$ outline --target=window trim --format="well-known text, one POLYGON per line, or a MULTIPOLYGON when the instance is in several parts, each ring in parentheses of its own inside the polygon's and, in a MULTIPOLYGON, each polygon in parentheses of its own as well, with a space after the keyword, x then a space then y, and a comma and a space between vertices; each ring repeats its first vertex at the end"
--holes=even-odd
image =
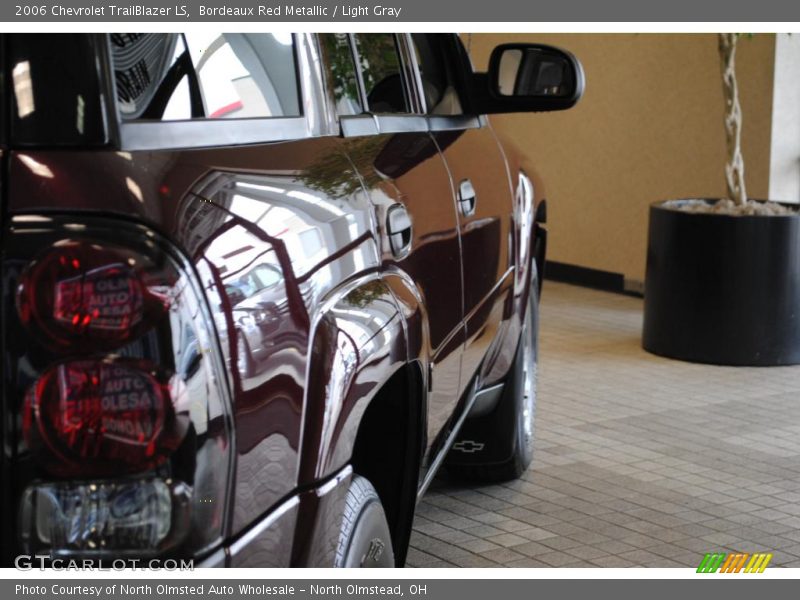
POLYGON ((393 133, 430 132, 478 129, 486 125, 487 121, 483 116, 467 115, 450 116, 438 115, 381 115, 363 114, 361 115, 348 115, 339 117, 342 137, 346 138, 393 133))
POLYGON ((363 112, 370 114, 368 110, 369 104, 366 92, 366 87, 363 78, 360 56, 354 33, 348 33, 347 36, 354 67, 361 106, 363 112))
POLYGON ((168 150, 256 144, 310 137, 306 117, 278 117, 273 118, 192 120, 176 121, 147 121, 119 124, 119 141, 121 150, 168 150))
POLYGON ((261 117, 234 119, 213 119, 205 118, 163 121, 158 120, 140 121, 125 121, 119 111, 109 35, 105 33, 104 56, 100 58, 107 76, 107 105, 112 136, 120 150, 126 151, 149 150, 169 150, 250 145, 307 138, 338 133, 330 131, 326 121, 320 118, 321 107, 308 100, 318 96, 313 88, 320 86, 321 74, 314 69, 309 46, 309 34, 292 34, 295 59, 295 73, 299 97, 300 116, 284 117, 261 117))
POLYGON ((395 34, 399 49, 403 70, 403 79, 411 93, 407 94, 414 97, 408 100, 412 106, 412 114, 427 116, 427 109, 419 66, 414 49, 413 42, 408 32, 401 34, 395 34))

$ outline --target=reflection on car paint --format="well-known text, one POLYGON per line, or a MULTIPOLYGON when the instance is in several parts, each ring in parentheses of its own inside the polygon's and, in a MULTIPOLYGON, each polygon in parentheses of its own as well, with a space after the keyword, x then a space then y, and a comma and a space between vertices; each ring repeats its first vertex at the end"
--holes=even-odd
POLYGON ((236 523, 244 523, 260 508, 279 498, 296 486, 308 352, 314 320, 326 297, 353 273, 378 267, 376 247, 371 232, 371 213, 360 189, 332 197, 306 184, 300 171, 241 174, 216 169, 199 179, 179 203, 176 221, 183 228, 180 234, 196 260, 212 301, 212 309, 223 352, 234 389, 238 460, 236 523))

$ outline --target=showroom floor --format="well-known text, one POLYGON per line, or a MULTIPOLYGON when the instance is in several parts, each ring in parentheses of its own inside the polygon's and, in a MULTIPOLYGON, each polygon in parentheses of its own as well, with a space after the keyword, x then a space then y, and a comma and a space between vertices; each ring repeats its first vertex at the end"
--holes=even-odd
POLYGON ((547 281, 542 302, 539 387, 534 464, 521 480, 503 485, 469 486, 437 479, 419 506, 408 559, 409 566, 503 566, 558 567, 603 566, 697 567, 706 551, 774 552, 772 566, 800 566, 800 367, 768 368, 728 368, 690 364, 652 356, 640 348, 642 300, 547 281))

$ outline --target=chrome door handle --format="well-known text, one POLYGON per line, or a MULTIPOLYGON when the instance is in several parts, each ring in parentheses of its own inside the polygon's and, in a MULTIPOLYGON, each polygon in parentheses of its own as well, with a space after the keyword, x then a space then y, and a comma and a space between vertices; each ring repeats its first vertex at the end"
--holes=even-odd
POLYGON ((458 193, 458 202, 461 214, 466 217, 474 216, 477 199, 475 191, 471 181, 468 179, 460 181, 458 193))
POLYGON ((386 226, 391 248, 394 256, 400 258, 408 254, 411 248, 412 236, 412 225, 410 215, 403 204, 395 204, 387 210, 386 226))

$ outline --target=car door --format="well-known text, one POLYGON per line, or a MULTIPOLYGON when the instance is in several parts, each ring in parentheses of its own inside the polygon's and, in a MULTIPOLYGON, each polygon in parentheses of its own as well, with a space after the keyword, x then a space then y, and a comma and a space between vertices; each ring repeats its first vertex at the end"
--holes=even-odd
MULTIPOLYGON (((398 35, 365 33, 352 35, 322 34, 320 38, 339 114, 347 151, 358 171, 374 205, 379 230, 383 233, 381 253, 382 268, 390 282, 394 275, 411 280, 422 296, 429 323, 429 387, 426 430, 427 440, 423 468, 428 467, 443 443, 459 397, 460 365, 464 339, 462 320, 462 276, 458 223, 447 170, 440 152, 427 131, 425 119, 419 114, 417 90, 408 84, 402 40, 398 35), (359 67, 352 71, 354 61, 359 67)), ((395 293, 405 293, 398 285, 395 293)))
POLYGON ((484 358, 492 354, 493 344, 499 340, 504 318, 504 305, 513 291, 513 275, 511 249, 511 222, 513 207, 505 157, 493 131, 486 120, 464 112, 459 68, 464 66, 465 55, 461 51, 459 38, 446 34, 420 34, 411 35, 431 131, 442 153, 451 178, 458 214, 464 273, 464 303, 466 336, 460 386, 462 392, 471 384, 484 358))

